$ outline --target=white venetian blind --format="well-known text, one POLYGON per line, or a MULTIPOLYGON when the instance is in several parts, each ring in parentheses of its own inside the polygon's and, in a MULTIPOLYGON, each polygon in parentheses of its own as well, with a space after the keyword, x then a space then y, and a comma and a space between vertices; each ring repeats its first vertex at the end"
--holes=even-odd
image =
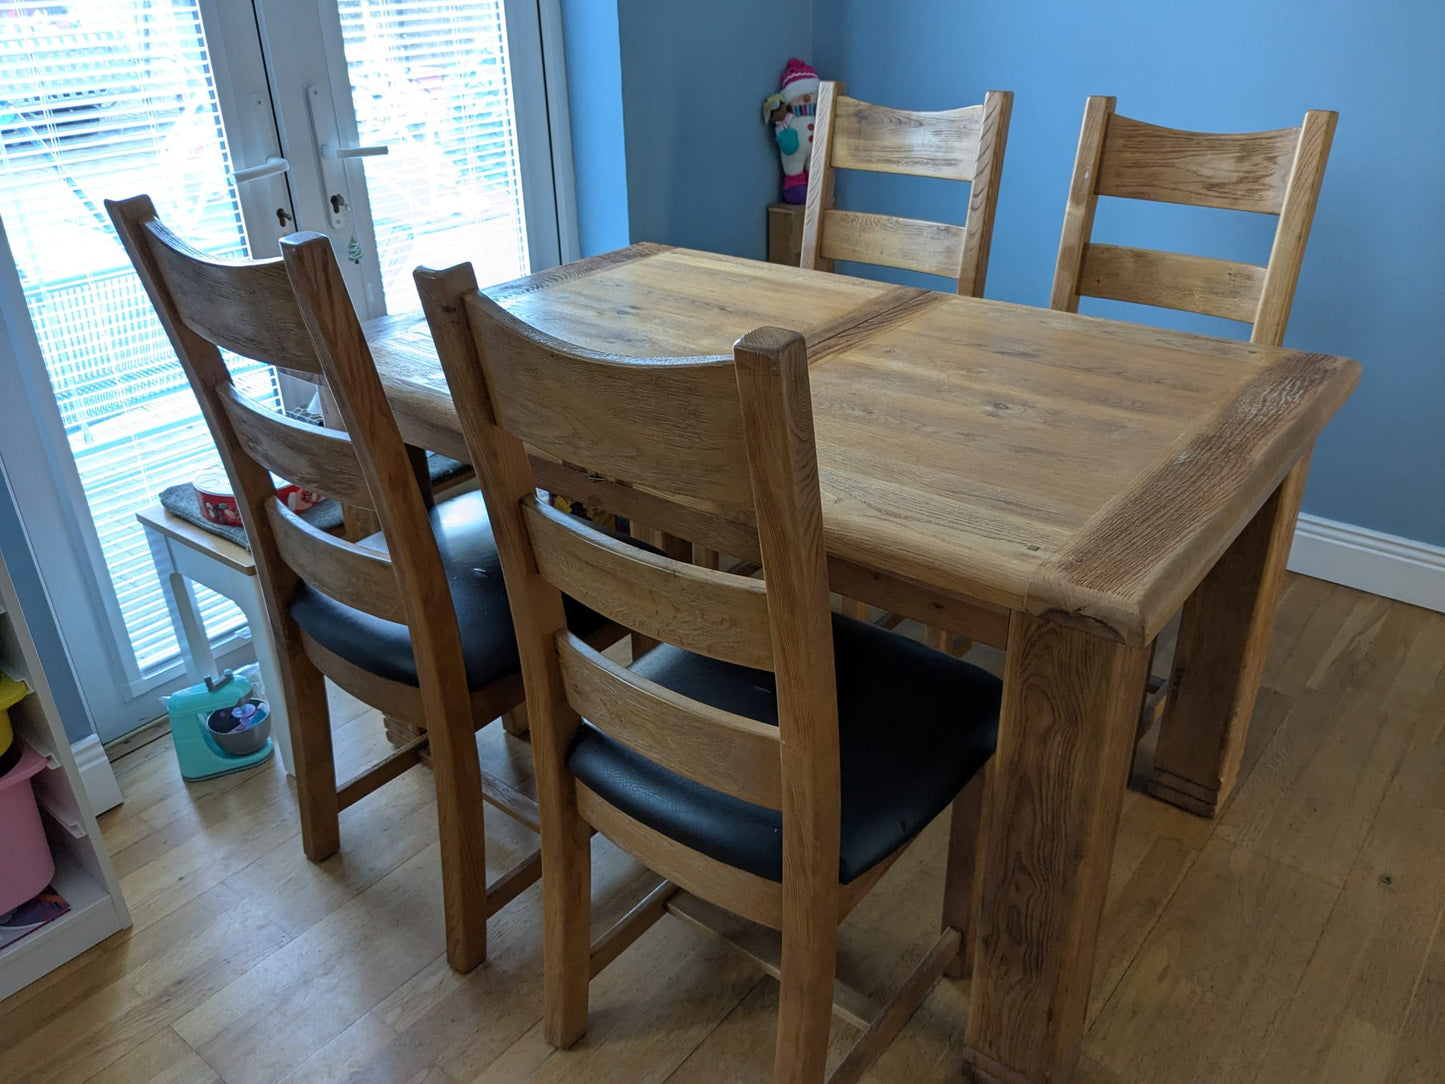
MULTIPOLYGON (((246 244, 196 0, 73 0, 68 4, 0 3, 0 210, 119 606, 121 621, 140 673, 169 664, 178 652, 149 553, 134 515, 168 485, 190 480, 217 455, 181 368, 109 221, 102 201, 148 192, 169 224, 194 244, 218 255, 245 255, 246 244)), ((204 590, 200 601, 211 634, 220 635, 243 621, 233 604, 204 590)), ((238 377, 256 397, 275 401, 275 375, 268 367, 232 359, 238 377)))
POLYGON ((526 274, 529 266, 504 13, 502 0, 339 0, 341 24, 361 143, 388 145, 388 156, 366 159, 366 178, 388 311, 397 312, 419 307, 411 275, 417 265, 443 266, 471 260, 483 284, 526 274))

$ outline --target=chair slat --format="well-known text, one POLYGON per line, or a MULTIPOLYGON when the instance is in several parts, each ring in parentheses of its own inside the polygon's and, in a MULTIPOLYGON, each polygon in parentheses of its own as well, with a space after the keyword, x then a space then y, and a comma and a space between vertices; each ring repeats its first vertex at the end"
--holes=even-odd
POLYGON ((822 212, 820 254, 828 260, 847 260, 917 271, 952 279, 958 278, 963 254, 965 230, 957 225, 885 215, 836 210, 822 212))
POLYGON ((1161 127, 1115 114, 1109 118, 1097 181, 1097 193, 1101 195, 1275 214, 1280 212, 1299 137, 1299 128, 1240 134, 1191 132, 1161 127))
POLYGON ((299 422, 253 403, 229 383, 217 389, 218 398, 230 421, 239 442, 248 455, 285 480, 353 506, 371 509, 375 506, 350 439, 343 432, 299 422))
POLYGON ((725 901, 728 911, 776 930, 783 926, 782 885, 722 862, 671 838, 624 813, 579 781, 574 783, 578 811, 584 820, 610 841, 662 877, 701 898, 725 901))
POLYGON ((982 104, 939 112, 910 111, 890 108, 839 95, 836 101, 836 114, 832 131, 832 167, 931 177, 960 181, 974 180, 984 113, 982 104))
POLYGON ((740 465, 746 462, 736 384, 730 358, 627 358, 578 350, 532 330, 480 293, 467 297, 481 361, 491 391, 497 423, 536 450, 563 461, 579 463, 600 474, 675 497, 739 519, 750 518, 753 500, 750 482, 740 465))
POLYGON ((312 526, 284 505, 278 498, 272 497, 266 502, 265 509, 274 533, 278 552, 284 562, 307 584, 343 604, 390 621, 405 623, 407 618, 392 563, 385 553, 362 547, 330 535, 312 526))
POLYGON ((556 637, 563 683, 572 707, 600 729, 670 771, 752 803, 776 809, 781 807, 781 762, 777 727, 715 708, 669 690, 610 660, 564 629, 556 637))
POLYGON ((620 483, 544 457, 533 455, 529 457, 536 486, 592 508, 599 508, 650 527, 736 557, 757 562, 760 558, 756 528, 754 522, 739 522, 698 510, 653 493, 620 483))
POLYGON ((1079 292, 1096 297, 1196 312, 1250 323, 1254 322, 1266 269, 1261 265, 1145 249, 1091 243, 1085 249, 1079 280, 1079 292))
POLYGON ((631 630, 706 656, 761 669, 772 669, 772 652, 765 586, 762 582, 686 564, 639 549, 578 524, 569 517, 529 496, 522 505, 539 573, 566 594, 631 630))
POLYGON ((193 330, 216 345, 255 360, 311 374, 320 374, 321 366, 297 304, 283 260, 249 261, 223 261, 192 247, 154 219, 144 224, 150 247, 180 318, 193 330))

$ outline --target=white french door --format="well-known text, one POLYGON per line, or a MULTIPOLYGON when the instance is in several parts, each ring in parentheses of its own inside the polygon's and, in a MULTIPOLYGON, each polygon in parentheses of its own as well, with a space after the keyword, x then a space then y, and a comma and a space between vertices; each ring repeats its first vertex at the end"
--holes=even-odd
MULTIPOLYGON (((472 260, 483 283, 555 264, 562 254, 552 143, 565 136, 565 115, 548 111, 543 39, 561 41, 545 0, 88 0, 40 5, 0 1, 0 315, 0 375, 15 394, 0 397, 0 460, 24 480, 16 493, 98 732, 107 741, 159 713, 155 697, 181 679, 177 644, 134 512, 216 460, 213 448, 183 374, 108 223, 102 200, 148 192, 177 232, 216 254, 270 256, 284 234, 307 228, 330 236, 362 317, 416 308, 412 268, 472 260)), ((201 590, 202 613, 221 657, 248 650, 243 617, 228 601, 201 590)), ((268 367, 235 358, 235 370, 257 395, 289 407, 300 392, 268 367)))

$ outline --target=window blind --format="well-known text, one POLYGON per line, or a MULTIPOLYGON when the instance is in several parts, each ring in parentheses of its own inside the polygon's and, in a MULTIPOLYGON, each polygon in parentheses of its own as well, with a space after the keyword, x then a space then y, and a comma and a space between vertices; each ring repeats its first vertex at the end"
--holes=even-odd
MULTIPOLYGON (((109 222, 102 201, 148 192, 166 222, 197 246, 219 255, 244 256, 246 247, 239 206, 229 182, 229 157, 196 0, 89 0, 61 5, 0 4, 0 210, 119 607, 127 644, 141 673, 169 665, 179 654, 151 559, 134 514, 167 486, 189 480, 218 458, 182 369, 109 222)), ((202 588, 199 600, 210 633, 223 635, 244 621, 234 605, 202 588)), ((260 399, 277 402, 274 371, 243 359, 228 359, 241 382, 260 399)))
POLYGON ((495 0, 339 0, 341 24, 361 143, 389 145, 389 155, 366 160, 366 179, 388 311, 419 308, 411 273, 420 263, 438 267, 471 260, 482 284, 527 274, 529 265, 503 2, 495 0))

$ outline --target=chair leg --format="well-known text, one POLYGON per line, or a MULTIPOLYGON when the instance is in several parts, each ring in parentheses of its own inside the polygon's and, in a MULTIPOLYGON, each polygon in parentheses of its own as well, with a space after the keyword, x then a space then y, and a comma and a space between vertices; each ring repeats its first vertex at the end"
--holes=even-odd
POLYGON ((529 730, 529 726, 526 705, 525 702, 502 714, 501 719, 504 730, 509 734, 519 737, 527 737, 529 730))
POLYGON ((981 879, 979 869, 986 829, 985 820, 988 767, 986 764, 953 800, 941 925, 958 930, 961 936, 958 956, 944 972, 948 977, 956 979, 971 975, 981 879))
POLYGON ((927 646, 936 650, 947 652, 952 637, 950 633, 943 629, 928 627, 925 631, 924 641, 927 646))
POLYGON ((470 712, 465 705, 428 713, 438 721, 427 728, 436 793, 448 962, 459 973, 469 972, 486 958, 486 927, 488 915, 484 802, 480 770, 470 712))
POLYGON ((544 1035, 549 1045, 566 1050, 586 1033, 590 976, 591 875, 590 828, 576 810, 575 800, 569 790, 560 809, 542 807, 542 870, 544 925, 544 1035))
POLYGON ((339 812, 328 703, 324 677, 308 658, 297 652, 281 664, 287 678, 284 689, 289 720, 304 852, 311 861, 319 863, 339 851, 339 812))
POLYGON ((785 908, 782 933, 782 959, 774 1079, 779 1084, 816 1084, 824 1079, 833 1005, 836 964, 837 910, 835 899, 832 908, 785 908))
POLYGON ((840 607, 840 613, 847 617, 859 620, 868 620, 869 609, 868 605, 859 601, 845 597, 842 597, 840 607))

